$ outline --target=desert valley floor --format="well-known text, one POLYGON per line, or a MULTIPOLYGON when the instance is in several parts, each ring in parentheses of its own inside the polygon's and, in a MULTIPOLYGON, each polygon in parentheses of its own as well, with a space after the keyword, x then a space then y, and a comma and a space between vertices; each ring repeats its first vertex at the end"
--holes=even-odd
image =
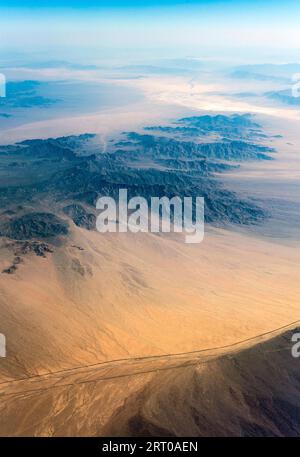
MULTIPOLYGON (((277 151, 274 161, 245 162, 239 169, 231 168, 219 173, 220 162, 209 162, 220 178, 212 178, 210 186, 215 186, 215 179, 223 179, 227 189, 239 195, 242 206, 225 225, 207 223, 204 241, 198 245, 184 244, 181 234, 100 234, 86 226, 86 213, 79 214, 77 189, 71 188, 62 211, 54 197, 60 184, 52 186, 51 180, 32 185, 32 175, 19 175, 17 199, 3 218, 0 263, 1 277, 0 314, 1 330, 7 337, 8 356, 0 361, 1 435, 125 435, 168 436, 177 435, 293 435, 299 433, 300 384, 299 367, 290 354, 290 338, 300 319, 300 253, 297 227, 299 202, 297 183, 300 167, 296 140, 289 147, 286 136, 271 140, 277 151), (40 216, 50 212, 59 213, 60 231, 68 223, 68 236, 49 237, 44 246, 36 235, 24 235, 22 222, 27 213, 40 216), (259 209, 241 201, 250 192, 271 216, 255 224, 235 224, 238 218, 260 217, 259 209), (293 174, 286 167, 286 157, 294 159, 293 174), (276 197, 276 185, 287 192, 276 197)), ((57 147, 65 156, 64 163, 78 159, 58 143, 30 143, 2 151, 4 172, 9 154, 22 154, 28 150, 35 160, 47 161, 40 151, 45 147, 57 147)), ((99 162, 84 157, 77 167, 91 175, 99 162)), ((8 188, 21 166, 21 157, 6 176, 8 188)), ((69 182, 69 169, 63 168, 56 173, 61 173, 63 183, 69 182)), ((218 207, 211 207, 210 218, 218 217, 218 207)), ((148 180, 161 179, 160 168, 148 180)), ((169 189, 173 185, 172 170, 167 176, 169 189)), ((140 141, 148 141, 148 137, 130 135, 140 141)), ((158 160, 151 148, 148 160, 158 160)), ((138 179, 138 166, 129 163, 138 179)), ((41 220, 31 219, 34 231, 41 220)), ((161 150, 165 151, 165 140, 159 137, 161 150)), ((112 167, 109 157, 103 166, 112 167)), ((128 142, 118 140, 120 145, 126 147, 128 142)), ((135 155, 128 149, 129 161, 135 155)), ((236 197, 230 193, 228 197, 234 202, 236 197)), ((198 154, 192 148, 188 154, 198 154)), ((88 199, 82 206, 88 208, 88 199)), ((192 180, 195 172, 189 172, 192 180)))

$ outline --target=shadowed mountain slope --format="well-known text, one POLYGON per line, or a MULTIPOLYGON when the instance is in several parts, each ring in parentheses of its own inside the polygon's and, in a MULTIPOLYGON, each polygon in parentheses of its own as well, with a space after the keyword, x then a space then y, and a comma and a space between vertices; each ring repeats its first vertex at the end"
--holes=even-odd
POLYGON ((61 436, 65 435, 120 436, 300 436, 300 373, 299 360, 291 356, 291 330, 270 339, 250 342, 255 346, 241 348, 237 347, 227 348, 227 353, 215 351, 183 355, 179 357, 162 356, 156 359, 126 360, 106 365, 67 371, 12 383, 0 385, 1 408, 0 427, 1 435, 16 435, 61 436))
POLYGON ((235 354, 215 359, 209 362, 186 368, 158 373, 151 381, 137 392, 127 398, 124 404, 113 416, 105 428, 104 435, 137 436, 300 436, 300 362, 291 355, 291 336, 293 332, 288 332, 283 335, 235 354))

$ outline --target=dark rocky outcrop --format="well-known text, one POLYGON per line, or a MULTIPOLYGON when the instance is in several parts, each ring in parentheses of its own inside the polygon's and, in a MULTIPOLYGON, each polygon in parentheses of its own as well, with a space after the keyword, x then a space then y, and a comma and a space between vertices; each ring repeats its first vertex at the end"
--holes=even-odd
POLYGON ((94 229, 96 224, 96 216, 92 213, 88 213, 81 205, 77 204, 72 204, 63 208, 63 212, 70 217, 77 226, 85 228, 89 230, 94 229))
POLYGON ((215 116, 197 116, 180 119, 172 130, 166 129, 163 136, 133 132, 127 133, 117 139, 108 142, 107 151, 103 153, 93 134, 47 139, 26 140, 17 145, 0 146, 0 177, 4 183, 0 189, 0 206, 1 210, 0 235, 19 240, 35 240, 51 238, 68 234, 67 223, 56 215, 62 211, 78 226, 90 230, 95 227, 95 202, 99 196, 110 196, 118 200, 119 189, 124 188, 128 189, 128 197, 139 196, 145 197, 149 201, 152 196, 162 197, 187 196, 205 198, 205 221, 221 225, 228 223, 249 224, 260 222, 268 214, 247 198, 240 199, 235 193, 224 188, 220 178, 215 176, 216 172, 221 173, 235 166, 239 166, 238 162, 249 160, 271 160, 274 150, 265 144, 256 144, 255 139, 262 133, 259 125, 249 115, 215 116), (216 136, 204 141, 196 140, 193 135, 182 138, 182 128, 192 129, 216 136), (52 213, 38 212, 35 208, 45 207, 44 200, 51 204, 52 213), (226 138, 220 137, 226 134, 226 138))
POLYGON ((19 217, 13 218, 1 225, 0 226, 0 235, 17 240, 23 240, 40 239, 52 237, 56 237, 62 235, 67 235, 68 231, 68 224, 63 220, 51 213, 35 212, 31 212, 23 215, 19 217))

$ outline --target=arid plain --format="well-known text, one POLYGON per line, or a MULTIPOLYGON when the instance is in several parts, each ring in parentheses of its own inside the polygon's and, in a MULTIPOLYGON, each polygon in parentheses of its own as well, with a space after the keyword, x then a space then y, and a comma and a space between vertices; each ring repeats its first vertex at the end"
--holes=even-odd
MULTIPOLYGON (((0 360, 1 435, 103 435, 107 434, 140 435, 178 435, 285 434, 284 430, 268 417, 259 418, 259 408, 250 402, 256 388, 268 403, 269 411, 284 410, 283 406, 292 396, 293 389, 299 394, 298 362, 290 356, 290 335, 284 327, 295 329, 300 318, 299 180, 300 172, 300 142, 297 138, 297 112, 286 115, 282 112, 264 112, 257 115, 277 152, 274 161, 243 163, 240 168, 221 173, 226 188, 259 202, 260 206, 270 214, 266 220, 254 226, 220 226, 206 224, 204 241, 198 245, 185 244, 180 234, 102 234, 79 227, 69 220, 70 232, 66 241, 57 243, 52 252, 43 257, 28 253, 13 274, 1 274, 0 316, 1 330, 7 337, 7 357, 0 360), (277 364, 281 368, 277 374, 278 404, 272 397, 275 388, 270 374, 277 364), (256 429, 245 423, 249 413, 256 429), (234 413, 237 419, 225 426, 227 419, 234 413), (250 376, 256 366, 259 376, 250 376), (268 333, 281 328, 282 332, 268 333)), ((7 239, 1 239, 1 272, 12 263, 14 254, 7 239)), ((22 137, 37 126, 33 124, 4 133, 3 139, 22 137)), ((42 121, 35 132, 36 138, 46 136, 55 126, 55 121, 42 121)), ((300 424, 290 421, 286 433, 293 435, 300 424)), ((200 99, 197 114, 207 113, 208 107, 200 99)), ((169 114, 169 99, 165 93, 161 97, 169 114)), ((121 120, 120 128, 126 120, 119 112, 116 118, 121 120)), ((173 109, 181 111, 182 98, 173 109)), ((222 112, 222 104, 209 113, 222 112)), ((154 109, 146 120, 153 123, 154 109)), ((158 93, 157 86, 152 86, 153 92, 158 93)))

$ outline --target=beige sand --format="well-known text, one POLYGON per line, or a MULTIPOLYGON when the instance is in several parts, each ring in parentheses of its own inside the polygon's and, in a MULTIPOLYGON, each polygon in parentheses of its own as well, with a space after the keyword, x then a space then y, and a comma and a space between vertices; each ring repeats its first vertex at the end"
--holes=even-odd
MULTIPOLYGON (((59 247, 46 260, 29 254, 14 275, 1 275, 1 289, 0 312, 1 332, 7 336, 8 357, 0 360, 0 375, 16 377, 122 357, 180 352, 227 344, 286 324, 300 318, 300 251, 292 246, 285 246, 219 229, 210 229, 200 245, 186 245, 178 235, 130 234, 102 234, 74 228, 68 247, 59 247), (80 250, 72 245, 79 246, 85 250, 80 250)), ((7 251, 0 269, 8 266, 11 253, 7 251)))

